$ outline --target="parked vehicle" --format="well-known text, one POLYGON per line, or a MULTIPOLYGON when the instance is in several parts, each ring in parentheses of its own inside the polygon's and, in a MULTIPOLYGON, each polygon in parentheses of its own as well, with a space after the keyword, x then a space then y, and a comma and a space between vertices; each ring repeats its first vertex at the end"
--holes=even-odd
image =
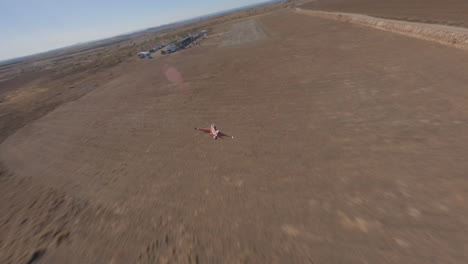
POLYGON ((148 58, 148 59, 152 59, 152 57, 150 53, 151 52, 140 52, 136 55, 141 59, 148 58))
POLYGON ((148 51, 151 53, 155 52, 167 46, 168 45, 164 43, 160 45, 155 47, 148 51))
POLYGON ((166 50, 162 50, 161 53, 162 54, 168 54, 176 52, 178 49, 178 47, 174 45, 169 46, 166 50))

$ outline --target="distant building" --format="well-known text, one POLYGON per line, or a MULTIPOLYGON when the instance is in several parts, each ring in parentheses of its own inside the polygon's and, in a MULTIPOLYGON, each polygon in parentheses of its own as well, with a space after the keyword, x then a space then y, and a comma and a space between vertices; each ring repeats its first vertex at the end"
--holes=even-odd
POLYGON ((179 46, 182 48, 184 48, 188 46, 194 41, 194 37, 193 36, 189 36, 181 40, 181 42, 179 46))

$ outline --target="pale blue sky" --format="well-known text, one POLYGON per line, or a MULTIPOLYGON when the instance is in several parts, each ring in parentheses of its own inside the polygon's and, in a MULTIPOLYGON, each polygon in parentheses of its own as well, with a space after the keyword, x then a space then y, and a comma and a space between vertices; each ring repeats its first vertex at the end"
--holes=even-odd
POLYGON ((225 10, 257 3, 265 2, 268 0, 180 0, 174 1, 146 0, 12 0, 0 0, 0 60, 33 54, 78 43, 112 36, 136 30, 160 25, 225 10))

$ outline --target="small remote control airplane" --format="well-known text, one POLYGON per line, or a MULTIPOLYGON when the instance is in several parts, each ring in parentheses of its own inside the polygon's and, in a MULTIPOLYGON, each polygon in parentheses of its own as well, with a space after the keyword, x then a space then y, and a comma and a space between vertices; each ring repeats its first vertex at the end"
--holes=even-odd
POLYGON ((233 139, 235 137, 225 134, 219 130, 217 130, 216 126, 213 122, 210 127, 211 128, 195 128, 195 130, 198 130, 207 133, 216 140, 217 139, 219 138, 224 139, 224 137, 229 137, 233 139))

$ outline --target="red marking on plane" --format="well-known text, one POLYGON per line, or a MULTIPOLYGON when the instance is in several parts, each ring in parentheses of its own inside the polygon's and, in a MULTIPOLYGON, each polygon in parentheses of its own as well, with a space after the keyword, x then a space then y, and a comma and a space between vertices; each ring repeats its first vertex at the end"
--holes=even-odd
POLYGON ((210 127, 211 128, 195 128, 195 130, 198 130, 206 133, 210 135, 213 139, 217 139, 219 138, 224 139, 224 137, 228 137, 233 139, 234 137, 226 134, 217 129, 215 124, 213 122, 210 127))

